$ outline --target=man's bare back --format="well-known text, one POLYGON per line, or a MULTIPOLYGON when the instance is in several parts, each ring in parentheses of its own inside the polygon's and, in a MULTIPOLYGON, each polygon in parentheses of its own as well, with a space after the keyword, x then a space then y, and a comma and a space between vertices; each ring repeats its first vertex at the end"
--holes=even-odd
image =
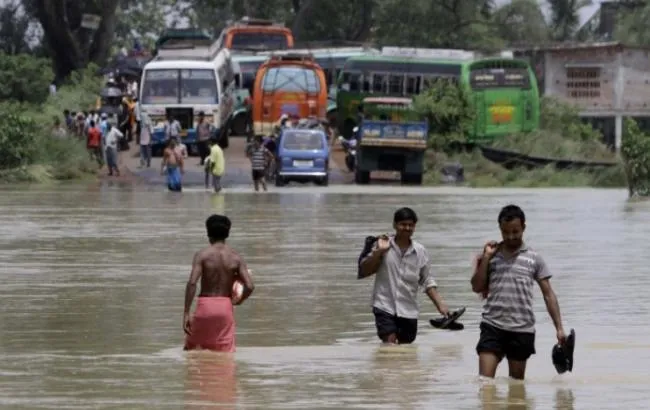
POLYGON ((239 255, 229 246, 223 243, 217 243, 201 250, 197 254, 198 263, 201 263, 201 288, 199 296, 220 296, 231 297, 232 286, 235 279, 239 278, 247 289, 252 289, 253 285, 246 265, 239 255))

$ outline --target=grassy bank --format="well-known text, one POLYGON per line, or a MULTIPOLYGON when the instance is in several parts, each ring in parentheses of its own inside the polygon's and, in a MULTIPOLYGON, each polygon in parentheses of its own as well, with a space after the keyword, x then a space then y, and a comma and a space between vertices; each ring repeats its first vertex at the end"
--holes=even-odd
POLYGON ((5 183, 44 183, 93 177, 97 175, 97 164, 91 160, 85 146, 85 142, 73 136, 60 138, 54 135, 54 123, 56 118, 64 125, 63 109, 69 109, 73 111, 86 110, 94 106, 94 102, 101 85, 101 80, 90 73, 95 68, 90 68, 87 72, 74 74, 67 84, 59 88, 56 95, 43 98, 41 102, 6 100, 0 103, 0 137, 0 182, 5 183))
POLYGON ((581 121, 576 108, 552 98, 544 97, 540 103, 540 131, 497 138, 490 146, 494 148, 533 156, 556 159, 607 162, 616 162, 622 165, 589 171, 583 170, 572 170, 558 171, 551 165, 542 169, 519 169, 509 170, 484 158, 478 149, 469 153, 452 153, 449 148, 455 143, 465 143, 467 134, 473 130, 476 116, 471 100, 465 92, 452 83, 439 80, 415 99, 415 109, 428 120, 430 132, 429 147, 425 161, 426 173, 424 182, 430 184, 440 184, 442 180, 440 169, 448 163, 459 163, 464 167, 465 185, 479 187, 575 187, 580 186, 603 187, 626 187, 626 174, 620 159, 602 143, 603 137, 589 125, 581 121))
POLYGON ((540 131, 535 133, 518 135, 503 138, 490 145, 496 148, 518 152, 528 155, 561 159, 594 161, 619 162, 618 166, 590 171, 580 170, 572 170, 558 171, 551 165, 543 168, 530 170, 524 169, 509 170, 484 158, 479 149, 469 153, 448 154, 432 151, 428 153, 426 161, 427 173, 425 182, 429 184, 441 184, 440 168, 447 163, 460 163, 464 168, 466 185, 476 187, 626 187, 626 177, 624 167, 614 154, 602 144, 594 140, 580 141, 567 139, 555 133, 540 131))

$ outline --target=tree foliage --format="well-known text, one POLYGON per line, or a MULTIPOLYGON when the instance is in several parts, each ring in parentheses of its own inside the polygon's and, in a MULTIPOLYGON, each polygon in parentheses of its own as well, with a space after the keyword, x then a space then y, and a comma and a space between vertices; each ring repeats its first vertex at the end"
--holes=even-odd
POLYGON ((8 55, 0 50, 0 76, 3 80, 0 84, 0 101, 7 100, 13 100, 21 102, 36 104, 42 104, 48 97, 48 87, 54 76, 52 70, 51 61, 41 58, 35 58, 26 54, 8 55))

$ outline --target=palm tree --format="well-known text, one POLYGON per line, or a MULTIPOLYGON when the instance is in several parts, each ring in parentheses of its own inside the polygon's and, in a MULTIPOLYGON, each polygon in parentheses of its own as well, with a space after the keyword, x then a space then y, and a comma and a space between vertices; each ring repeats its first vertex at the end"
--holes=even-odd
POLYGON ((566 41, 572 39, 576 31, 579 27, 580 21, 580 17, 579 13, 581 9, 592 4, 592 0, 548 0, 551 11, 551 18, 550 25, 552 29, 554 39, 560 41, 566 41))

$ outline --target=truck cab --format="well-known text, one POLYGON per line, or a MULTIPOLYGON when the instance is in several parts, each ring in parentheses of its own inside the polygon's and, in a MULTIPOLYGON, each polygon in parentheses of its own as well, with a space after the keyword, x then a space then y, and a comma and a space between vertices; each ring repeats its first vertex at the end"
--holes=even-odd
POLYGON ((370 180, 370 171, 392 171, 400 172, 402 184, 421 184, 424 170, 424 153, 427 147, 428 129, 428 122, 414 110, 412 98, 369 97, 362 100, 359 110, 360 123, 355 138, 357 138, 357 166, 355 172, 355 181, 359 184, 367 184, 370 180))

